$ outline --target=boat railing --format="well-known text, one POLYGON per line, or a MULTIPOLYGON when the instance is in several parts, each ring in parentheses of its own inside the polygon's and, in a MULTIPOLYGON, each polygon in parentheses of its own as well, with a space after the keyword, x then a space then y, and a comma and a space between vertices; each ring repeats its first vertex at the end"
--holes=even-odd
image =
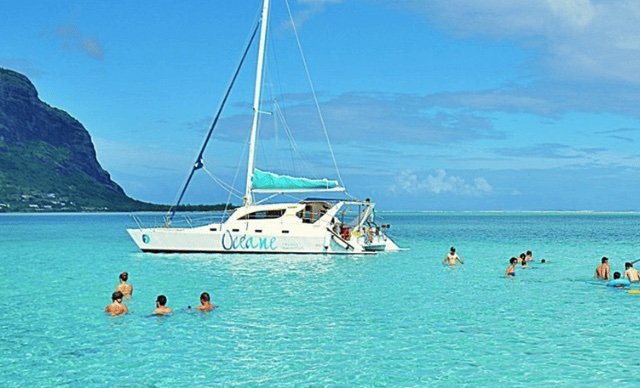
POLYGON ((167 227, 178 228, 192 228, 215 223, 223 223, 229 216, 222 213, 206 214, 180 214, 173 217, 172 221, 168 225, 166 215, 154 213, 156 214, 132 214, 130 215, 138 229, 149 228, 167 227))

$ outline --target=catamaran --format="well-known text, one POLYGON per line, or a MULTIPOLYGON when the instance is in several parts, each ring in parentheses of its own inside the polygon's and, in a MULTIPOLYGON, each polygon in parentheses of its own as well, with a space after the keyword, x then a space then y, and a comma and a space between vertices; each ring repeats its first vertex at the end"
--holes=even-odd
MULTIPOLYGON (((189 175, 177 198, 176 204, 168 211, 163 226, 134 228, 126 230, 141 251, 157 253, 263 253, 330 254, 363 254, 399 250, 398 246, 387 234, 388 224, 379 224, 375 218, 375 204, 368 199, 359 200, 349 196, 341 180, 305 178, 256 169, 256 136, 261 108, 265 50, 270 6, 270 0, 263 0, 260 19, 253 30, 251 37, 189 175), (235 208, 229 216, 216 222, 180 227, 172 226, 172 221, 195 172, 203 168, 203 155, 215 127, 258 30, 260 31, 253 102, 253 118, 249 137, 246 182, 242 206, 235 208), (322 193, 327 197, 332 193, 342 193, 345 198, 308 198, 295 202, 271 203, 276 196, 293 193, 322 193), (267 195, 264 199, 258 200, 258 195, 267 195)), ((330 149, 334 164, 337 168, 331 147, 330 149)), ((297 38, 292 16, 291 22, 297 38)), ((315 103, 319 106, 313 91, 315 103)))

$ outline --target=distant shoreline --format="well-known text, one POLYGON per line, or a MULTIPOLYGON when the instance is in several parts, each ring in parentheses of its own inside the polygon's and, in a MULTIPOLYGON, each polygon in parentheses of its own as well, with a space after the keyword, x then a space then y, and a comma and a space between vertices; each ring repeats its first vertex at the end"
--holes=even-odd
MULTIPOLYGON (((514 215, 574 215, 578 216, 582 215, 586 216, 591 215, 640 215, 640 210, 620 211, 607 210, 591 211, 557 210, 550 211, 548 210, 507 210, 509 211, 495 210, 462 211, 454 210, 433 211, 417 210, 404 210, 400 211, 390 210, 378 210, 376 214, 389 215, 426 215, 469 216, 476 215, 480 216, 503 215, 511 216, 514 215)), ((143 210, 84 211, 35 211, 13 212, 6 212, 0 211, 0 216, 5 215, 116 215, 139 214, 157 214, 166 213, 169 209, 161 210, 153 210, 145 209, 143 210)), ((210 209, 181 209, 176 211, 177 214, 182 213, 200 213, 225 212, 225 208, 214 208, 210 209)), ((227 211, 234 210, 238 206, 228 207, 227 211)))
MULTIPOLYGON (((102 209, 90 207, 76 210, 70 209, 62 209, 38 208, 28 209, 22 208, 13 212, 10 207, 0 207, 0 214, 75 214, 92 213, 96 214, 115 213, 128 213, 157 212, 167 212, 171 209, 171 205, 161 205, 149 204, 140 208, 128 209, 119 208, 111 209, 106 208, 102 209)), ((214 204, 216 205, 182 205, 176 208, 176 212, 211 212, 237 209, 237 205, 214 204)))

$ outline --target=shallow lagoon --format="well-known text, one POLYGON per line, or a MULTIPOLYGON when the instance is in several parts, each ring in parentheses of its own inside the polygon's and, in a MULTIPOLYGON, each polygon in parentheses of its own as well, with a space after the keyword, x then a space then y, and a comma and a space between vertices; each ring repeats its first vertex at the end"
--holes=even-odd
POLYGON ((0 382, 1 386, 86 385, 212 385, 216 384, 367 385, 587 385, 638 385, 640 361, 636 346, 640 331, 637 321, 640 296, 606 288, 591 277, 601 255, 609 256, 613 270, 622 270, 624 260, 640 258, 640 213, 386 213, 383 220, 392 224, 391 233, 407 251, 373 256, 288 256, 156 255, 139 253, 124 230, 134 225, 128 215, 0 215, 0 312, 0 382), (117 281, 117 274, 127 269, 135 289, 128 316, 112 318, 102 312, 117 281), (509 256, 531 248, 537 260, 545 257, 550 263, 518 271, 515 280, 503 278, 509 256), (183 308, 198 304, 198 295, 206 289, 220 308, 211 314, 188 313, 183 308), (177 312, 171 317, 149 317, 158 293, 164 293, 177 312), (451 271, 440 264, 450 245, 455 245, 466 264, 451 271))

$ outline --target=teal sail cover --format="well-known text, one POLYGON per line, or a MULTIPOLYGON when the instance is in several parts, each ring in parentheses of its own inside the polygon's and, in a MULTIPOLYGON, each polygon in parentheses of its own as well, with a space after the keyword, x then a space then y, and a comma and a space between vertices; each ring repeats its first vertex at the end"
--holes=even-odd
POLYGON ((262 171, 258 169, 254 169, 252 180, 252 187, 254 190, 285 191, 294 191, 301 190, 305 191, 310 190, 316 190, 320 191, 325 190, 340 190, 342 188, 336 180, 322 179, 312 179, 300 177, 293 177, 285 175, 281 175, 269 172, 262 171))

